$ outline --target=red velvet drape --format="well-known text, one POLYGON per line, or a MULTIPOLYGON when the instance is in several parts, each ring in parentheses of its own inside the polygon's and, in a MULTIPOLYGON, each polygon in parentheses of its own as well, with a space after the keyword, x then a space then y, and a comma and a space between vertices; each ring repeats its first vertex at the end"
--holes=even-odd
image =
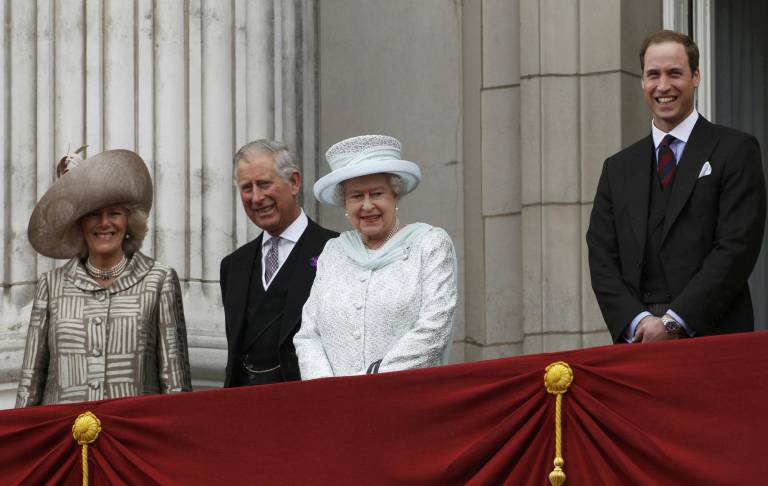
POLYGON ((414 484, 546 485, 554 456, 554 397, 546 392, 543 382, 544 368, 553 361, 565 360, 574 370, 574 381, 563 401, 563 452, 568 485, 685 485, 768 484, 768 463, 763 456, 768 450, 768 333, 755 333, 645 345, 626 345, 512 358, 406 372, 257 387, 41 407, 0 412, 0 484, 81 484, 80 450, 72 438, 71 427, 76 416, 89 409, 100 418, 104 431, 89 451, 91 485, 210 484, 414 484))

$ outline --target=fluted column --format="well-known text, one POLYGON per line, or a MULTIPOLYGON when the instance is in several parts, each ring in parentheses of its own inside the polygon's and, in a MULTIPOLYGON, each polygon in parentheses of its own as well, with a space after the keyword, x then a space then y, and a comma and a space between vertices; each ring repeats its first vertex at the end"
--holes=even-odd
POLYGON ((35 28, 36 24, 35 5, 31 2, 16 2, 11 5, 10 14, 13 20, 13 27, 10 31, 9 45, 10 65, 13 69, 9 72, 9 104, 6 108, 9 124, 7 128, 8 140, 4 151, 6 168, 11 172, 10 185, 7 189, 9 198, 13 205, 21 210, 10 213, 10 226, 5 238, 11 237, 8 245, 10 278, 12 282, 24 283, 36 280, 36 264, 35 253, 26 241, 27 227, 27 216, 36 202, 36 193, 37 189, 35 155, 36 146, 35 99, 35 28))
POLYGON ((157 259, 174 267, 181 276, 187 277, 187 247, 185 234, 187 225, 187 202, 194 204, 195 196, 188 201, 186 174, 187 170, 187 91, 185 84, 185 21, 184 0, 167 0, 155 3, 154 18, 155 49, 154 54, 154 92, 155 96, 154 115, 155 120, 154 153, 150 154, 154 160, 154 180, 157 187, 162 187, 163 191, 157 191, 154 203, 153 235, 154 253, 157 259))
MULTIPOLYGON (((0 167, 0 195, 4 208, 0 229, 0 408, 12 405, 35 282, 39 274, 61 263, 36 255, 27 241, 26 228, 33 206, 53 181, 53 161, 68 149, 89 143, 88 156, 113 147, 135 150, 145 160, 154 180, 155 201, 150 218, 150 232, 141 251, 175 268, 181 278, 195 387, 219 386, 223 377, 226 345, 218 279, 220 259, 259 233, 244 215, 233 182, 232 154, 243 144, 260 137, 278 138, 292 145, 305 172, 305 198, 316 171, 315 81, 315 2, 311 0, 36 0, 6 0, 0 18, 7 27, 0 34, 0 57, 6 69, 0 72, 0 141, 4 161, 0 167)), ((314 217, 314 204, 307 211, 314 217)))
MULTIPOLYGON (((36 128, 35 83, 36 75, 35 64, 37 52, 35 48, 36 6, 33 2, 17 2, 7 6, 2 14, 5 18, 2 26, 12 22, 12 28, 5 28, 3 32, 3 64, 4 68, 2 84, 4 96, 2 110, 3 128, 0 140, 2 151, 2 188, 0 192, 5 210, 0 227, 1 244, 3 249, 0 267, 2 274, 2 297, 0 303, 0 315, 15 319, 27 312, 37 272, 37 257, 27 242, 27 219, 37 199, 36 128), (9 212, 9 206, 15 207, 18 211, 9 212), (18 67, 10 70, 6 66, 18 67)), ((10 321, 0 328, 8 338, 0 341, 0 353, 16 360, 20 359, 23 343, 16 330, 15 321, 10 321)), ((0 377, 4 374, 0 367, 0 377)))
MULTIPOLYGON (((235 54, 237 58, 235 65, 239 89, 236 94, 239 101, 236 105, 236 135, 239 146, 251 141, 262 137, 273 138, 275 131, 275 93, 280 91, 275 82, 275 69, 263 69, 263 66, 276 66, 275 59, 276 28, 274 21, 275 9, 273 0, 258 0, 249 2, 238 1, 239 15, 235 16, 238 24, 235 54), (245 35, 246 26, 251 26, 250 35, 245 35), (252 88, 246 90, 246 84, 252 88), (248 62, 241 62, 247 58, 248 62)), ((243 224, 248 218, 242 210, 237 210, 234 215, 238 221, 236 239, 238 246, 254 237, 258 230, 254 225, 243 224)), ((235 194, 235 209, 240 204, 235 194)))

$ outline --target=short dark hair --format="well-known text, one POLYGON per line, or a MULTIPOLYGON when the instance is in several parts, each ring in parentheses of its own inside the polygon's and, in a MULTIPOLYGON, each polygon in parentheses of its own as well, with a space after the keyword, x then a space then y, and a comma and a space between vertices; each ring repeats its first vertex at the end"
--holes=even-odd
POLYGON ((699 66, 699 49, 695 42, 687 35, 669 30, 661 30, 651 34, 644 39, 641 45, 639 53, 641 72, 644 70, 644 57, 649 46, 653 44, 658 44, 668 42, 673 42, 681 44, 685 49, 688 59, 689 66, 692 74, 698 70, 699 66))

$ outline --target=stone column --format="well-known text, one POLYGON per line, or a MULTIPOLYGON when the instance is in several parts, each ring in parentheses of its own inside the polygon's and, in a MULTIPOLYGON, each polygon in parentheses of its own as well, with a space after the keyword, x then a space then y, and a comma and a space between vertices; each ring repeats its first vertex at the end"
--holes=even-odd
POLYGON ((636 52, 643 37, 661 26, 661 2, 645 3, 626 0, 582 0, 578 2, 563 2, 556 0, 521 0, 521 96, 523 204, 524 353, 530 353, 578 348, 610 342, 590 284, 585 236, 598 178, 605 158, 646 134, 649 129, 647 112, 643 105, 636 52))
POLYGON ((463 11, 464 117, 465 234, 467 250, 467 291, 466 357, 469 361, 522 354, 522 270, 521 197, 520 118, 520 17, 518 0, 485 0, 465 2, 463 11))
MULTIPOLYGON (((284 140, 296 150, 310 191, 316 172, 315 0, 146 0, 104 2, 80 0, 8 0, 0 16, 7 28, 0 35, 0 55, 6 68, 0 75, 0 109, 0 147, 4 156, 0 176, 0 197, 4 206, 0 232, 0 408, 12 406, 36 277, 60 263, 37 255, 28 244, 26 226, 34 204, 53 181, 53 161, 67 150, 88 142, 88 155, 115 148, 135 149, 147 163, 155 185, 155 203, 150 218, 150 231, 142 251, 177 269, 182 285, 195 389, 220 386, 227 352, 218 280, 220 259, 259 233, 244 215, 233 182, 232 155, 238 147, 253 139, 267 137, 284 140)), ((315 217, 314 203, 304 206, 315 217)))

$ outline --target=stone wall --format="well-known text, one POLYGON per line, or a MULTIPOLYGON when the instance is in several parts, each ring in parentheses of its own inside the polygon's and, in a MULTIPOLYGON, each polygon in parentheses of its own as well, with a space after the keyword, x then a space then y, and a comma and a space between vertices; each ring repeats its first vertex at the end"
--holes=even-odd
MULTIPOLYGON (((465 272, 471 270, 464 264, 463 199, 465 194, 462 170, 461 4, 450 0, 390 0, 384 1, 324 0, 319 3, 320 115, 320 136, 321 160, 326 149, 339 140, 360 134, 381 133, 397 137, 403 145, 402 157, 420 164, 424 180, 418 189, 401 200, 398 216, 403 223, 421 221, 446 229, 454 241, 459 261, 459 281, 460 295, 451 360, 464 361, 464 316, 463 297, 465 272)), ((350 228, 340 208, 322 206, 320 212, 323 223, 340 231, 350 228)), ((323 174, 329 170, 324 160, 320 166, 323 174)))
POLYGON ((5 69, 0 75, 0 147, 5 155, 0 177, 4 214, 0 221, 0 407, 9 405, 15 389, 34 281, 55 263, 36 256, 26 241, 26 224, 32 208, 52 180, 53 160, 71 146, 89 142, 91 155, 106 148, 131 147, 145 158, 154 176, 157 200, 146 251, 177 268, 182 277, 196 388, 218 386, 222 379, 225 347, 217 268, 221 257, 257 234, 240 209, 232 182, 231 155, 243 142, 265 136, 282 139, 297 148, 304 169, 304 207, 325 225, 338 230, 349 229, 340 209, 317 206, 311 194, 313 180, 328 171, 321 154, 336 140, 365 133, 387 133, 402 140, 404 157, 421 164, 424 184, 401 202, 402 221, 424 221, 445 228, 454 240, 459 258, 461 296, 452 356, 455 362, 598 345, 609 341, 589 283, 584 235, 602 162, 609 155, 647 133, 649 120, 640 89, 636 51, 643 36, 661 26, 662 0, 463 0, 232 0, 38 1, 8 0, 0 15, 5 25, 0 52, 5 69))
POLYGON ((642 99, 637 52, 644 35, 661 27, 661 2, 644 2, 604 0, 582 0, 578 2, 562 2, 555 0, 520 0, 521 22, 521 123, 523 236, 524 328, 523 352, 528 353, 564 350, 610 343, 590 282, 585 239, 592 203, 604 159, 648 133, 650 120, 642 99))
MULTIPOLYGON (((454 359, 472 360, 605 344, 610 341, 590 286, 584 236, 603 159, 648 132, 648 116, 642 100, 635 52, 645 34, 661 26, 661 2, 602 0, 467 0, 462 3, 446 0, 373 2, 326 0, 320 4, 321 149, 342 138, 364 132, 387 132, 404 140, 404 153, 428 168, 424 187, 408 198, 418 204, 406 207, 408 216, 445 226, 460 247, 464 314, 453 350, 454 359), (460 173, 449 163, 456 159, 460 173), (454 184, 461 184, 462 191, 454 192, 454 184)), ((321 208, 323 220, 341 230, 346 226, 339 210, 321 208)))
POLYGON ((466 351, 468 359, 476 360, 522 354, 523 287, 521 233, 521 190, 524 184, 521 173, 520 132, 520 9, 518 0, 477 0, 464 3, 463 47, 464 113, 465 128, 464 133, 465 213, 464 217, 467 252, 466 265, 474 270, 467 272, 467 328, 466 351))
POLYGON ((636 53, 643 36, 661 26, 661 3, 606 0, 468 0, 463 3, 463 88, 466 273, 466 353, 468 360, 579 348, 610 343, 591 288, 584 237, 603 159, 647 133, 649 119, 642 101, 636 53))
MULTIPOLYGON (((33 206, 53 180, 54 160, 82 143, 89 144, 88 155, 114 148, 133 149, 145 159, 155 184, 155 199, 148 236, 142 251, 175 268, 181 277, 189 339, 194 387, 199 389, 222 384, 226 350, 218 278, 221 258, 259 233, 243 214, 233 181, 232 154, 245 142, 266 136, 281 139, 297 150, 307 180, 314 181, 317 164, 315 6, 313 1, 252 0, 167 0, 159 1, 9 0, 0 11, 0 24, 7 25, 0 37, 3 70, 0 75, 0 148, 4 160, 0 174, 0 197, 4 207, 0 225, 0 383, 0 409, 13 404, 34 286, 38 275, 61 263, 36 255, 27 241, 26 228, 33 206)), ((311 186, 303 192, 308 212, 315 217, 311 186)))

